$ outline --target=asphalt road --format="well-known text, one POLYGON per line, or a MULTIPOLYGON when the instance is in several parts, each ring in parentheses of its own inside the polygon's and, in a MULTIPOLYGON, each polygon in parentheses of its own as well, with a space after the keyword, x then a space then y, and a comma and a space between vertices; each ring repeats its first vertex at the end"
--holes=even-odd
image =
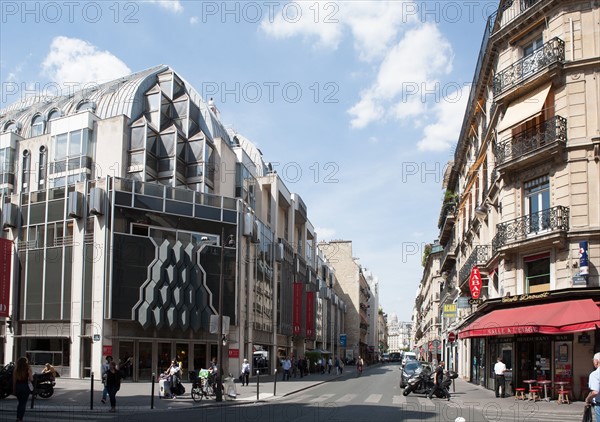
MULTIPOLYGON (((357 422, 365 421, 454 422, 460 416, 467 422, 555 422, 579 421, 582 417, 574 415, 552 415, 552 409, 557 409, 557 403, 544 403, 548 408, 544 408, 538 403, 516 402, 511 398, 499 402, 493 399, 485 401, 481 397, 493 395, 489 392, 464 384, 452 394, 452 400, 438 399, 429 400, 422 395, 403 396, 399 384, 399 365, 384 365, 370 368, 359 377, 352 375, 335 379, 289 395, 258 403, 248 402, 222 406, 204 406, 190 402, 173 402, 173 409, 150 410, 146 407, 114 413, 108 413, 108 406, 99 406, 92 411, 74 411, 34 412, 26 413, 25 422, 48 421, 92 422, 97 421, 152 422, 178 421, 223 422, 316 422, 344 421, 357 422)), ((1 412, 0 421, 14 421, 13 413, 1 412)))

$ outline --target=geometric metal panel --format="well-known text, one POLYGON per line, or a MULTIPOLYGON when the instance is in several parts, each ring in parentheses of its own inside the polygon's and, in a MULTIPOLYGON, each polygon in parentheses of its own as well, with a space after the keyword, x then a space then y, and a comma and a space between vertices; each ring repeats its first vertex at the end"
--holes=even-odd
POLYGON ((144 328, 168 326, 172 330, 179 328, 183 330, 190 328, 195 332, 206 326, 213 313, 209 305, 209 292, 203 280, 204 274, 198 263, 197 248, 190 243, 185 246, 178 240, 173 246, 166 238, 159 246, 151 239, 155 246, 155 258, 147 270, 147 278, 139 290, 139 299, 132 311, 132 318, 140 323, 144 328))

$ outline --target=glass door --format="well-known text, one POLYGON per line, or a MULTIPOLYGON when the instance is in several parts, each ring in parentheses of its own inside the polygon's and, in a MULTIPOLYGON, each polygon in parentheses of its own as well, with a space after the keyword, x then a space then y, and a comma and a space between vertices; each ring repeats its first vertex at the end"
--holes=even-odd
POLYGON ((137 381, 150 381, 152 377, 152 342, 138 342, 138 372, 137 381))
POLYGON ((550 202, 549 183, 548 176, 544 176, 526 183, 525 185, 526 207, 529 214, 529 226, 526 234, 535 234, 550 228, 550 202))
POLYGON ((133 365, 134 345, 134 341, 123 341, 119 343, 118 363, 118 367, 124 379, 133 380, 133 365))

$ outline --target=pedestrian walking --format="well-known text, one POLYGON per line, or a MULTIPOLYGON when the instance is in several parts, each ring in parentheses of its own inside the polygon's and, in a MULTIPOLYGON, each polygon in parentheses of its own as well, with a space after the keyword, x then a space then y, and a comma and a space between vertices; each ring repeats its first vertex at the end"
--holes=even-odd
POLYGON ((33 390, 33 383, 32 385, 33 377, 32 370, 26 357, 20 357, 17 361, 13 373, 13 391, 16 396, 18 401, 17 412, 17 422, 21 422, 24 416, 27 402, 29 396, 33 390))
POLYGON ((596 417, 596 422, 600 422, 600 351, 593 356, 593 362, 595 369, 594 371, 590 373, 588 381, 588 387, 590 391, 588 395, 585 400, 587 406, 594 406, 595 415, 596 417))
POLYGON ((338 356, 336 356, 335 359, 335 363, 336 375, 339 375, 340 373, 340 361, 338 356))
POLYGON ((444 361, 440 361, 435 371, 434 376, 434 386, 428 396, 429 399, 432 399, 433 395, 435 395, 438 390, 442 391, 443 395, 449 399, 448 391, 442 387, 443 376, 444 372, 444 361))
POLYGON ((246 385, 247 386, 249 385, 250 365, 248 361, 248 359, 244 358, 243 363, 241 369, 241 376, 242 386, 246 385))
POLYGON ((291 362, 289 358, 290 357, 286 357, 282 364, 283 370, 283 380, 285 381, 290 379, 290 376, 291 362))
POLYGON ((109 369, 106 375, 106 386, 111 406, 110 412, 116 412, 116 395, 120 388, 121 380, 122 376, 120 371, 117 370, 115 361, 111 361, 109 365, 109 369))
POLYGON ((500 388, 501 390, 501 398, 505 398, 505 377, 504 373, 507 371, 506 365, 502 362, 502 358, 498 357, 496 363, 494 367, 495 379, 495 394, 496 398, 500 397, 500 388))
POLYGON ((106 375, 109 370, 109 366, 111 361, 113 361, 113 357, 109 355, 105 357, 105 362, 102 366, 101 378, 104 386, 101 401, 104 405, 108 396, 108 390, 106 386, 106 375))
POLYGON ((333 365, 333 362, 331 357, 329 357, 327 362, 328 372, 329 376, 331 374, 331 370, 333 365))

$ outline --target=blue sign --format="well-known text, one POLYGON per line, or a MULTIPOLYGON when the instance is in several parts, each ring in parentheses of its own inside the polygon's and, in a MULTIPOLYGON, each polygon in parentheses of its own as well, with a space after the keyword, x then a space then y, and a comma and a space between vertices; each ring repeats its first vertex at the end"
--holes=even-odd
POLYGON ((340 347, 346 347, 346 334, 340 334, 340 347))
POLYGON ((588 251, 588 241, 580 241, 579 244, 580 250, 579 248, 580 264, 579 262, 580 270, 579 275, 584 276, 590 275, 589 274, 588 251))

